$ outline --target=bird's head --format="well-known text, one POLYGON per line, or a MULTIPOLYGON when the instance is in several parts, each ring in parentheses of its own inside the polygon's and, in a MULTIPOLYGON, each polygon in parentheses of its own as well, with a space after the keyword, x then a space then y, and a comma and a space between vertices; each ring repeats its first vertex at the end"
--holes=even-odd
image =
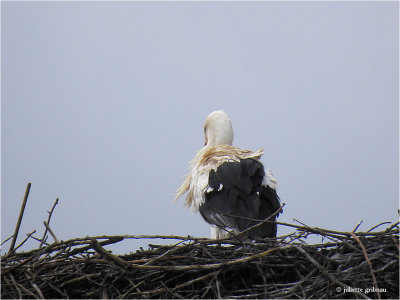
POLYGON ((226 113, 222 110, 218 110, 211 113, 206 118, 204 126, 205 146, 214 146, 224 144, 232 145, 233 137, 233 130, 231 121, 226 113))

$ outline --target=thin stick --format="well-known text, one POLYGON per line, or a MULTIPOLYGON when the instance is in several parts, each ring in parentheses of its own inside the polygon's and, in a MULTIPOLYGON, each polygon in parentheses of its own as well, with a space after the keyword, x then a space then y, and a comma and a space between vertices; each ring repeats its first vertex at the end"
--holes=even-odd
POLYGON ((181 241, 173 245, 172 246, 172 247, 163 254, 152 259, 145 263, 145 265, 149 265, 162 258, 169 254, 170 254, 180 248, 175 247, 182 243, 186 241, 184 240, 181 241))
POLYGON ((381 299, 381 297, 377 282, 372 265, 367 253, 367 251, 365 247, 359 238, 353 233, 352 234, 352 235, 356 240, 359 244, 362 249, 365 259, 369 266, 371 274, 378 298, 379 299, 381 299))
POLYGON ((45 226, 47 230, 51 235, 56 243, 59 243, 60 242, 55 235, 51 229, 46 221, 43 222, 43 223, 45 226))
POLYGON ((97 252, 103 256, 104 256, 112 261, 113 261, 119 265, 123 266, 124 267, 129 267, 131 264, 127 261, 113 254, 102 247, 96 239, 92 239, 91 244, 92 248, 97 252))
MULTIPOLYGON (((17 287, 20 287, 23 291, 29 295, 33 296, 34 298, 35 296, 32 292, 28 290, 22 285, 18 283, 16 283, 17 287)), ((14 280, 11 274, 10 275, 12 280, 15 282, 15 278, 14 280)), ((22 299, 22 298, 23 297, 19 298, 22 299)))
POLYGON ((19 297, 19 299, 22 299, 22 295, 21 291, 16 282, 14 276, 13 278, 12 274, 9 274, 10 277, 18 293, 19 297))
POLYGON ((357 232, 356 231, 360 226, 363 222, 363 220, 361 220, 358 224, 353 230, 352 232, 355 233, 353 232, 357 232))
POLYGON ((142 281, 135 285, 132 282, 131 285, 132 285, 124 294, 119 297, 116 298, 119 299, 117 298, 121 299, 126 299, 124 298, 128 295, 134 290, 145 282, 143 279, 142 281))
POLYGON ((373 227, 366 232, 371 232, 372 231, 378 227, 385 224, 389 224, 392 222, 383 222, 373 227))
MULTIPOLYGON (((335 284, 340 286, 344 288, 348 288, 350 287, 341 282, 337 280, 331 275, 327 272, 325 268, 322 266, 305 251, 301 246, 295 248, 300 252, 313 264, 317 267, 322 274, 335 284)), ((356 294, 362 297, 362 298, 369 299, 366 295, 360 292, 357 291, 353 293, 356 294)))
POLYGON ((16 247, 10 252, 7 253, 3 258, 3 259, 6 258, 12 254, 26 242, 36 231, 35 229, 34 231, 26 235, 28 236, 16 247))
POLYGON ((398 226, 400 222, 397 222, 390 227, 385 230, 387 231, 391 231, 394 227, 398 226))
POLYGON ((16 241, 19 231, 22 219, 27 201, 29 193, 31 187, 31 183, 29 182, 27 185, 24 198, 22 204, 20 212, 16 226, 13 238, 10 246, 9 253, 13 250, 15 245, 16 241))
MULTIPOLYGON (((40 237, 40 239, 34 236, 31 236, 31 238, 33 238, 35 240, 39 242, 43 241, 42 240, 40 237)), ((48 246, 50 244, 46 241, 45 240, 44 245, 48 246)))
POLYGON ((14 235, 13 235, 9 237, 0 244, 2 245, 6 243, 6 242, 12 238, 13 238, 14 235))
POLYGON ((31 284, 32 286, 39 295, 39 299, 45 299, 45 298, 39 287, 34 283, 32 282, 31 284))
POLYGON ((254 225, 238 233, 237 236, 240 236, 249 231, 255 228, 260 226, 265 223, 265 222, 270 220, 282 211, 283 207, 287 204, 283 203, 282 204, 272 215, 271 215, 265 219, 254 225))
POLYGON ((200 277, 194 279, 179 285, 171 289, 166 288, 166 287, 155 290, 141 292, 142 295, 154 294, 159 293, 166 292, 164 291, 172 292, 183 287, 190 285, 198 281, 204 280, 205 279, 209 277, 217 275, 219 272, 220 271, 216 271, 211 273, 210 273, 200 277))
MULTIPOLYGON (((55 206, 58 204, 59 198, 56 198, 56 199, 50 211, 49 213, 48 211, 49 214, 47 222, 48 226, 50 224, 50 220, 54 210, 55 206)), ((41 241, 39 248, 41 248, 45 241, 46 236, 47 232, 47 226, 45 226, 46 228, 42 238, 41 241)))

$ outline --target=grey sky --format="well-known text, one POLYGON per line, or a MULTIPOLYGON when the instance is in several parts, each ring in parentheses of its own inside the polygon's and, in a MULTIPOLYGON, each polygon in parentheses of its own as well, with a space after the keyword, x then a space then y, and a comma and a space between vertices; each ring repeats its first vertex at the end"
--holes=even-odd
MULTIPOLYGON (((1 171, 2 223, 2 241, 13 232, 27 182, 33 183, 18 241, 36 228, 40 237, 44 229, 42 223, 57 196, 60 200, 50 224, 59 239, 106 234, 167 234, 209 236, 209 228, 198 214, 192 214, 179 203, 172 203, 173 194, 187 172, 188 163, 203 144, 202 128, 205 117, 213 110, 222 109, 231 116, 235 133, 234 145, 254 150, 263 147, 266 153, 263 160, 273 171, 280 184, 278 193, 286 206, 279 221, 292 222, 295 218, 309 225, 351 231, 360 220, 365 220, 360 230, 366 230, 380 222, 397 220, 399 192, 398 184, 399 16, 398 2, 88 2, 2 2, 1 30, 2 138, 1 171)), ((111 248, 121 253, 136 250, 130 243, 111 248)), ((292 229, 279 226, 278 234, 290 233, 292 229)), ((39 245, 32 241, 24 249, 39 245)))

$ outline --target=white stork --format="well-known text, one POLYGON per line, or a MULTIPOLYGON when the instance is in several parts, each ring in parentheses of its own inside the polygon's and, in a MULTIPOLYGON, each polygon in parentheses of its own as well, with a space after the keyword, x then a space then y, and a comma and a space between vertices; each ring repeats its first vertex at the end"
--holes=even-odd
MULTIPOLYGON (((190 171, 181 187, 177 189, 175 201, 188 191, 185 203, 193 212, 200 212, 205 221, 210 224, 211 238, 217 239, 229 236, 229 232, 238 233, 258 223, 249 219, 263 220, 274 214, 280 207, 280 201, 276 192, 277 182, 269 169, 265 172, 264 167, 260 160, 263 150, 253 151, 240 149, 232 146, 233 132, 231 121, 225 112, 220 110, 213 112, 207 116, 204 127, 205 145, 195 156, 190 165, 190 171)), ((252 229, 245 233, 246 238, 254 239, 258 237, 276 237, 277 228, 275 223, 265 223, 252 229)), ((275 222, 276 216, 272 216, 271 220, 275 222)))

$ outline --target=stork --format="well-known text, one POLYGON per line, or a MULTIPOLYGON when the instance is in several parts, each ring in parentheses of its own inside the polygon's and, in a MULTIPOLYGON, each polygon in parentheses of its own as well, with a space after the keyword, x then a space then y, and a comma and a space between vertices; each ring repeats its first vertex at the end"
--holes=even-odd
POLYGON ((280 200, 276 192, 277 182, 270 169, 265 170, 263 164, 260 160, 264 150, 252 151, 242 149, 232 146, 233 138, 232 122, 225 112, 220 110, 210 113, 206 118, 204 126, 204 133, 205 143, 203 148, 199 150, 190 164, 190 170, 183 183, 176 192, 175 201, 186 192, 188 193, 184 204, 193 212, 199 212, 205 221, 210 225, 212 239, 218 239, 228 237, 231 233, 236 234, 249 229, 245 233, 246 238, 252 239, 268 237, 276 237, 277 229, 276 223, 268 222, 255 226, 260 223, 255 220, 264 220, 270 216, 270 221, 275 221, 280 207, 280 200))

